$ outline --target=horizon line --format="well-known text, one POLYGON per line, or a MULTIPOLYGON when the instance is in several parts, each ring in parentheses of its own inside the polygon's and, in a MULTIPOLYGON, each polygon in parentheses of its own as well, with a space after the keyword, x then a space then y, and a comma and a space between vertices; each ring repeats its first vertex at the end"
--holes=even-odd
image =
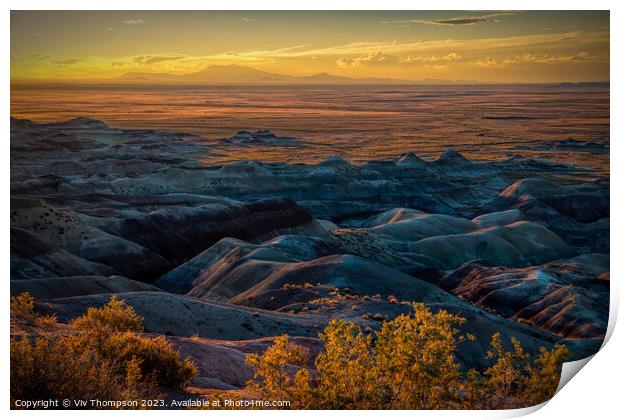
POLYGON ((72 85, 89 84, 104 85, 162 86, 276 86, 325 85, 340 86, 363 85, 375 86, 384 85, 392 86, 403 85, 571 85, 590 84, 609 85, 611 80, 594 80, 568 81, 564 80, 540 82, 512 81, 489 81, 467 80, 427 79, 412 80, 402 79, 394 79, 392 83, 387 78, 385 82, 372 82, 361 79, 353 79, 349 82, 304 82, 300 81, 292 82, 171 82, 146 82, 124 81, 112 79, 54 79, 30 78, 28 79, 10 79, 10 85, 36 85, 41 84, 72 85))

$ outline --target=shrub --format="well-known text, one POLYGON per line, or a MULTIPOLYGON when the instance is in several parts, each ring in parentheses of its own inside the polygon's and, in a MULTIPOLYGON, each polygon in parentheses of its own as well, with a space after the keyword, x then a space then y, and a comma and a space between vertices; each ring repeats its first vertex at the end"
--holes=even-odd
POLYGON ((104 358, 92 349, 81 349, 71 345, 70 341, 61 339, 57 340, 38 338, 33 343, 27 338, 21 339, 12 339, 10 344, 11 374, 11 400, 13 406, 15 400, 74 399, 91 400, 89 399, 116 400, 147 395, 144 391, 138 394, 132 386, 124 381, 123 375, 117 374, 112 361, 104 358))
POLYGON ((73 338, 75 347, 93 348, 106 359, 114 360, 119 374, 126 370, 129 362, 135 359, 143 375, 155 381, 156 385, 170 387, 183 387, 197 372, 196 366, 190 359, 180 360, 180 356, 162 335, 152 338, 139 335, 143 330, 143 320, 131 306, 113 296, 108 303, 101 308, 89 308, 86 314, 71 321, 70 326, 82 333, 73 338))
MULTIPOLYGON (((69 323, 74 332, 60 336, 47 335, 39 337, 35 335, 11 340, 11 402, 16 400, 65 399, 135 400, 156 398, 159 387, 181 388, 197 373, 196 365, 189 359, 181 360, 178 354, 163 336, 151 338, 140 334, 143 330, 142 320, 131 307, 113 297, 103 308, 89 308, 86 314, 69 323)), ((16 302, 21 310, 30 306, 30 300, 24 298, 16 302)))
POLYGON ((309 351, 304 347, 288 342, 288 338, 285 334, 284 336, 276 337, 272 346, 268 348, 262 356, 252 354, 247 357, 247 363, 255 369, 256 373, 255 378, 260 378, 260 383, 252 381, 248 383, 250 389, 264 392, 276 400, 285 400, 294 397, 296 399, 301 397, 305 391, 306 381, 303 373, 299 376, 291 376, 292 365, 301 365, 305 363, 309 360, 309 351))
POLYGON ((541 347, 538 355, 533 366, 526 366, 527 374, 524 386, 521 392, 521 399, 525 401, 530 405, 536 405, 546 401, 552 398, 559 383, 561 368, 564 361, 568 358, 569 352, 566 346, 562 345, 557 345, 550 351, 541 347))
POLYGON ((31 317, 34 313, 34 299, 28 292, 24 292, 16 296, 11 296, 10 311, 12 316, 19 318, 26 318, 31 317))
POLYGON ((430 409, 453 408, 459 397, 459 367, 455 360, 455 354, 457 342, 456 338, 458 331, 454 326, 464 323, 464 319, 450 314, 442 310, 435 315, 423 304, 415 304, 415 316, 401 315, 389 322, 384 323, 378 333, 374 347, 375 359, 388 390, 387 408, 402 407, 413 409, 430 409))
POLYGON ((128 331, 139 332, 143 332, 143 318, 136 314, 134 309, 123 301, 118 299, 113 295, 109 302, 101 308, 88 308, 87 313, 71 321, 70 325, 76 329, 91 332, 123 332, 128 331))
POLYGON ((11 296, 10 312, 11 316, 28 325, 48 327, 56 323, 57 320, 55 315, 49 315, 49 316, 37 314, 34 309, 34 299, 28 292, 24 292, 16 296, 11 296))
POLYGON ((567 348, 563 345, 557 345, 550 351, 541 347, 533 365, 529 363, 531 356, 523 350, 519 341, 511 337, 512 351, 505 349, 502 344, 500 334, 496 332, 491 341, 491 349, 487 354, 487 358, 495 360, 494 364, 484 372, 484 378, 480 385, 484 392, 484 398, 476 404, 481 408, 489 409, 498 408, 515 408, 536 405, 548 400, 553 396, 559 382, 561 367, 568 354, 567 348))
POLYGON ((342 320, 333 320, 319 337, 325 344, 325 352, 317 356, 315 363, 318 379, 317 383, 311 394, 312 398, 305 403, 309 406, 318 396, 323 397, 322 406, 341 409, 351 408, 357 406, 361 408, 370 408, 377 403, 373 385, 377 385, 377 370, 372 364, 371 336, 363 334, 359 326, 342 320))
POLYGON ((333 320, 320 335, 325 350, 315 358, 313 369, 306 368, 308 351, 288 341, 286 336, 279 337, 263 355, 249 355, 246 362, 254 369, 254 377, 249 383, 251 389, 260 393, 264 399, 283 399, 291 401, 293 408, 324 409, 460 409, 512 408, 538 404, 552 397, 559 380, 559 369, 568 352, 562 345, 550 351, 542 349, 533 366, 527 362, 529 357, 517 339, 512 339, 512 351, 504 350, 498 333, 493 337, 487 357, 495 361, 493 365, 482 373, 473 370, 463 376, 455 357, 459 341, 475 339, 469 334, 465 337, 460 336, 457 327, 465 320, 442 310, 435 314, 422 304, 414 304, 415 315, 401 315, 391 321, 386 321, 376 335, 364 333, 358 325, 344 320, 333 320))
POLYGON ((197 366, 188 358, 181 360, 178 352, 173 349, 166 339, 162 336, 151 338, 143 337, 131 332, 112 334, 104 343, 103 348, 99 349, 100 353, 108 359, 115 360, 121 372, 126 371, 130 363, 136 363, 145 377, 153 378, 158 385, 173 388, 183 388, 197 372, 197 366))

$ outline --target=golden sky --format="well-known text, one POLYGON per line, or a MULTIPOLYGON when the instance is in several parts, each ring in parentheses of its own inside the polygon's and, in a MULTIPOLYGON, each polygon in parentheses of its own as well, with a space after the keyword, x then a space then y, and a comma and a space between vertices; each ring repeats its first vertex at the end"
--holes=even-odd
POLYGON ((274 73, 302 76, 325 72, 333 75, 360 78, 376 77, 413 80, 438 79, 490 82, 576 82, 609 80, 609 13, 576 11, 467 11, 368 11, 315 12, 125 11, 13 11, 11 15, 11 79, 79 80, 111 79, 133 72, 186 74, 199 71, 209 66, 235 64, 274 73))

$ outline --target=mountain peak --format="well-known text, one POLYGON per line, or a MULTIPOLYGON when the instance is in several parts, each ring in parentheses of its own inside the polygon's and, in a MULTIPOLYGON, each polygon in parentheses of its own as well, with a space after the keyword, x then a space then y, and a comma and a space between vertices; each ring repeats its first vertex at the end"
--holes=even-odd
MULTIPOLYGON (((421 83, 411 80, 403 80, 384 78, 367 78, 359 79, 335 75, 326 72, 322 72, 307 76, 296 76, 269 72, 236 64, 214 64, 192 73, 183 74, 136 72, 127 73, 116 79, 128 82, 138 83, 202 84, 302 84, 409 84, 421 83)), ((449 83, 449 81, 433 81, 437 83, 449 83)))

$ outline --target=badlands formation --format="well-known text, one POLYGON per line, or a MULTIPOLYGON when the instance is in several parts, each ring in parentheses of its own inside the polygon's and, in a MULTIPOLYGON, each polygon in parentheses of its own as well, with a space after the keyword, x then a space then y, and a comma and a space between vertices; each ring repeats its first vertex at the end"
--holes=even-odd
MULTIPOLYGON (((459 361, 464 368, 487 366, 484 350, 495 332, 518 338, 530 354, 561 341, 569 347, 573 361, 595 353, 606 332, 609 303, 609 178, 600 178, 589 168, 528 158, 528 148, 515 146, 515 154, 492 161, 471 160, 450 149, 434 160, 423 160, 411 152, 390 159, 355 165, 334 156, 315 164, 263 163, 249 160, 214 166, 200 161, 230 144, 251 148, 303 146, 304 140, 278 136, 267 130, 243 131, 215 143, 200 143, 192 134, 118 129, 85 117, 59 123, 39 124, 26 120, 11 119, 11 294, 28 291, 36 298, 39 312, 56 313, 62 323, 93 306, 101 306, 115 293, 144 317, 146 333, 165 334, 184 356, 195 358, 200 368, 192 386, 205 389, 238 389, 252 374, 244 362, 245 354, 264 351, 277 335, 286 334, 315 352, 320 350, 317 335, 332 318, 353 320, 368 331, 378 329, 382 321, 413 310, 409 302, 423 302, 435 311, 442 308, 467 319, 462 331, 475 334, 478 340, 459 344, 459 361)), ((540 144, 539 148, 600 155, 610 153, 607 142, 569 140, 540 144)))

